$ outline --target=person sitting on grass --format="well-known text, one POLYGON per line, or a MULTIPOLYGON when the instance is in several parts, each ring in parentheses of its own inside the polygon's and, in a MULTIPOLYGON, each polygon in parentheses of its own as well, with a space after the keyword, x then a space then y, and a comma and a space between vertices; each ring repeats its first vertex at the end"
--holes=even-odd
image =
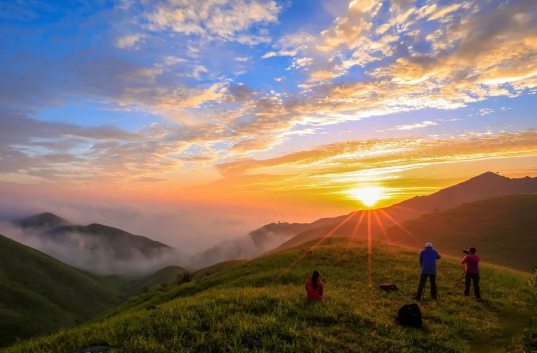
POLYGON ((421 267, 421 274, 417 294, 411 299, 421 300, 422 294, 428 277, 430 278, 431 288, 431 298, 436 301, 437 297, 437 293, 436 278, 437 272, 436 265, 436 261, 442 257, 437 251, 433 249, 433 243, 427 243, 424 250, 421 251, 419 258, 419 263, 421 267))
POLYGON ((464 295, 469 297, 470 289, 470 285, 473 280, 474 291, 475 295, 477 301, 481 301, 480 288, 479 281, 480 283, 480 278, 479 261, 481 260, 479 256, 475 254, 477 249, 474 247, 468 247, 468 254, 462 259, 461 264, 465 264, 465 280, 466 278, 464 295))
POLYGON ((323 300, 324 290, 324 283, 320 280, 320 271, 314 270, 312 276, 312 277, 307 280, 306 285, 307 297, 308 301, 315 300, 319 301, 323 300))

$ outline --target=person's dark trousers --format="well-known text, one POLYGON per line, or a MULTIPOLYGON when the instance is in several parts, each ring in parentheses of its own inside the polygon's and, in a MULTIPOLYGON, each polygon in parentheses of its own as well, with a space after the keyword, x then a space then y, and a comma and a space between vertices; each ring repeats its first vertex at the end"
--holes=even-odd
POLYGON ((479 274, 467 273, 466 274, 466 278, 464 295, 468 296, 470 292, 470 285, 473 280, 475 296, 477 299, 481 299, 480 292, 480 288, 479 281, 480 283, 480 278, 479 274))
POLYGON ((437 297, 436 276, 437 275, 433 275, 421 274, 418 290, 416 297, 416 298, 420 299, 422 296, 423 290, 425 286, 428 277, 430 278, 431 290, 431 298, 436 299, 437 297))

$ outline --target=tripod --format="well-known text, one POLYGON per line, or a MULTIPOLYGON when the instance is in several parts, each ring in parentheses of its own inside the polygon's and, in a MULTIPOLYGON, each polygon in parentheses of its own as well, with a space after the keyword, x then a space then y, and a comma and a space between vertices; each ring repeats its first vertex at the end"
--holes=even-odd
POLYGON ((466 270, 463 270, 463 272, 459 279, 456 283, 454 287, 454 289, 456 289, 460 283, 466 272, 466 270))

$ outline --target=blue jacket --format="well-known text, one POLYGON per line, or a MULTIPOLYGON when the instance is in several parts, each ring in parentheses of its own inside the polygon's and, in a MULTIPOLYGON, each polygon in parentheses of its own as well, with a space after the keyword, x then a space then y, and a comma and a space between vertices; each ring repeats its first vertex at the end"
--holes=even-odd
POLYGON ((431 248, 427 248, 422 250, 420 254, 419 261, 421 268, 421 274, 430 275, 437 275, 436 264, 436 260, 440 259, 441 255, 436 251, 431 248))

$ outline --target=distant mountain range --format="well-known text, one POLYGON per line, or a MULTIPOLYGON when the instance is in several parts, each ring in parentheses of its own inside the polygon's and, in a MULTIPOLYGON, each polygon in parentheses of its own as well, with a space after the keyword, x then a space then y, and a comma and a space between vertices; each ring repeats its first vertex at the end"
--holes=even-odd
POLYGON ((537 178, 526 177, 524 178, 510 178, 491 172, 487 172, 456 185, 446 188, 427 196, 417 196, 385 209, 393 217, 399 221, 414 218, 422 214, 437 211, 443 211, 462 204, 466 202, 470 202, 499 195, 512 194, 537 193, 537 178))
POLYGON ((341 217, 335 218, 323 218, 311 223, 291 223, 283 222, 267 224, 251 232, 246 236, 232 240, 228 240, 192 256, 189 263, 189 267, 194 268, 209 266, 216 263, 224 261, 257 257, 273 249, 294 236, 310 229, 320 227, 327 224, 332 224, 341 217))
MULTIPOLYGON (((394 205, 382 209, 377 213, 384 227, 388 228, 395 225, 394 220, 398 222, 420 217, 425 214, 446 210, 465 203, 501 195, 512 194, 526 194, 537 193, 537 178, 528 177, 511 179, 491 172, 487 172, 463 182, 441 190, 428 196, 417 196, 394 205)), ((311 227, 293 237, 274 249, 271 253, 286 249, 311 240, 323 237, 347 216, 341 216, 330 219, 325 219, 325 225, 320 227, 311 227)), ((332 235, 335 237, 348 237, 353 232, 360 215, 359 213, 350 221, 345 224, 332 235)), ((364 221, 355 236, 359 238, 367 238, 367 229, 364 221)), ((374 216, 372 219, 372 234, 379 234, 381 230, 374 216)))
POLYGON ((182 264, 186 263, 186 255, 180 251, 160 242, 142 236, 129 233, 120 229, 96 223, 85 226, 76 225, 69 221, 53 214, 47 212, 17 220, 12 223, 22 228, 21 238, 16 240, 36 248, 73 266, 101 273, 130 273, 134 274, 149 273, 164 266, 182 264))
POLYGON ((121 281, 95 275, 69 266, 45 254, 0 235, 0 346, 10 343, 16 338, 24 338, 48 332, 59 328, 77 325, 91 318, 97 314, 118 304, 126 299, 126 295, 119 289, 123 285, 121 281))

